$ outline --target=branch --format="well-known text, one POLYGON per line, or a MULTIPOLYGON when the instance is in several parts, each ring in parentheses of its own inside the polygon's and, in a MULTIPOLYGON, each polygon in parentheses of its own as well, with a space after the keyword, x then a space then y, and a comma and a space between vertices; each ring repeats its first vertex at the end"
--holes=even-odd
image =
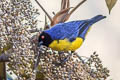
POLYGON ((57 13, 56 14, 53 18, 53 22, 52 20, 51 25, 52 26, 59 23, 66 22, 64 21, 68 20, 68 16, 66 20, 66 17, 68 15, 70 14, 68 14, 69 10, 73 7, 68 7, 70 8, 66 8, 61 10, 57 13))
POLYGON ((66 9, 64 8, 69 8, 69 6, 70 8, 69 3, 70 5, 69 0, 62 0, 61 5, 61 10, 66 9))
POLYGON ((47 18, 45 14, 45 19, 44 30, 51 28, 50 27, 47 22, 47 18))
POLYGON ((10 55, 9 54, 5 55, 7 54, 1 54, 0 57, 0 62, 9 62, 9 59, 10 55))
POLYGON ((52 18, 51 17, 47 12, 37 0, 35 0, 36 2, 45 13, 48 17, 51 22, 52 22, 52 18))
POLYGON ((31 34, 32 33, 39 32, 40 30, 36 28, 36 29, 29 30, 31 34))
POLYGON ((70 2, 71 1, 67 0, 67 5, 66 3, 68 9, 70 6, 70 2))
POLYGON ((61 11, 63 8, 64 1, 63 3, 64 0, 62 0, 61 3, 61 11))
MULTIPOLYGON (((71 15, 79 6, 83 4, 86 0, 84 0, 77 5, 68 13, 68 10, 64 15, 62 19, 61 17, 62 21, 63 22, 64 22, 68 20, 71 15)), ((64 0, 62 0, 61 4, 64 4, 60 6, 64 6, 65 6, 69 8, 69 2, 70 4, 69 0, 66 0, 66 4, 62 1, 64 0)), ((61 7, 61 8, 62 8, 63 7, 61 7)), ((67 9, 68 8, 66 8, 66 9, 67 9)), ((64 9, 63 8, 63 10, 64 10, 64 9)), ((54 19, 53 20, 54 22, 54 19)), ((65 8, 65 7, 64 7, 64 8, 65 8)))
POLYGON ((66 0, 62 0, 61 5, 61 10, 65 9, 66 0))
POLYGON ((68 14, 70 15, 80 6, 86 1, 88 0, 83 0, 83 1, 79 3, 79 4, 74 7, 76 8, 72 8, 74 9, 68 14))

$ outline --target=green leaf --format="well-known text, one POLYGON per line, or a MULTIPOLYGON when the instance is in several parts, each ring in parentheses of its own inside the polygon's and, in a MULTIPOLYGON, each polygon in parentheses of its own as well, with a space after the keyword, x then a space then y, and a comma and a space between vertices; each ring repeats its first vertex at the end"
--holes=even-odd
POLYGON ((109 10, 109 15, 111 11, 115 4, 116 4, 117 0, 105 0, 108 8, 109 10))

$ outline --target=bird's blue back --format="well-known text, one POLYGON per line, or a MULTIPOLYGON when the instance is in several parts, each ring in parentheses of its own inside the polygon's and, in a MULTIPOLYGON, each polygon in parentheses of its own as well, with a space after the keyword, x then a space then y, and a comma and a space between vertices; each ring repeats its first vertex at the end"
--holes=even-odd
POLYGON ((84 20, 74 21, 69 22, 65 23, 61 23, 57 24, 50 29, 43 31, 49 34, 53 40, 62 40, 66 38, 71 41, 75 39, 77 38, 75 37, 80 37, 84 39, 85 38, 85 34, 86 34, 90 26, 96 22, 104 18, 105 18, 105 16, 99 15, 96 16, 91 19, 84 20))

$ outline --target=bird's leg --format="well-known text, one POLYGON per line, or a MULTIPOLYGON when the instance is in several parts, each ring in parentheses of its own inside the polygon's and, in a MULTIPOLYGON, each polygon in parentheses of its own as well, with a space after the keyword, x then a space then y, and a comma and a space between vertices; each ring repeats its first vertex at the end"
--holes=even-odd
POLYGON ((64 53, 65 52, 61 51, 59 53, 59 60, 61 61, 62 60, 62 56, 64 53))
POLYGON ((64 57, 64 60, 61 61, 61 64, 63 64, 68 61, 68 60, 72 55, 73 51, 68 51, 68 55, 65 59, 64 57))

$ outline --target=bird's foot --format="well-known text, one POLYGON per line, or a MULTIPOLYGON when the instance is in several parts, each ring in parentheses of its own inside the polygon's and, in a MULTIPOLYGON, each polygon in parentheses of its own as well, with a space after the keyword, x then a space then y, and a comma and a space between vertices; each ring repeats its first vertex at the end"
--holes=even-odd
POLYGON ((69 53, 68 51, 68 56, 60 61, 62 66, 64 64, 69 60, 69 59, 72 55, 72 51, 70 51, 69 53))

